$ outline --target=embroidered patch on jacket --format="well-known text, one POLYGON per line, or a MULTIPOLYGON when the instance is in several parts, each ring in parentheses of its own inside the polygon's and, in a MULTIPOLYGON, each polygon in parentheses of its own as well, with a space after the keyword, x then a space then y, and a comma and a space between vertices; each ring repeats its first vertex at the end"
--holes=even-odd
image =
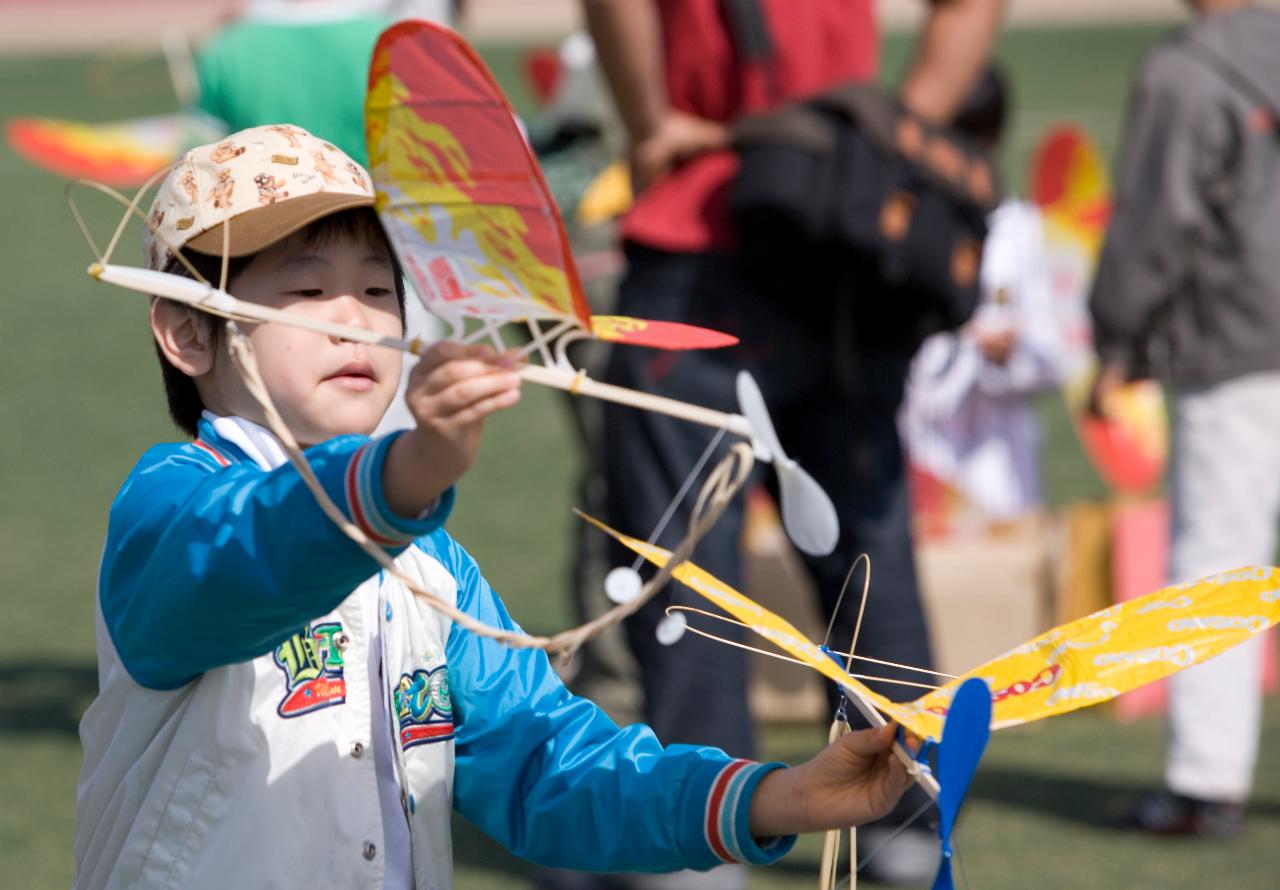
POLYGON ((394 693, 394 702, 398 721, 400 742, 404 750, 419 745, 445 741, 454 737, 454 727, 447 669, 444 664, 430 670, 418 669, 409 674, 402 675, 394 693))
POLYGON ((275 662, 285 674, 286 692, 276 709, 282 718, 297 717, 324 708, 345 703, 346 690, 341 638, 346 637, 340 622, 328 622, 307 627, 277 647, 273 654, 275 662))

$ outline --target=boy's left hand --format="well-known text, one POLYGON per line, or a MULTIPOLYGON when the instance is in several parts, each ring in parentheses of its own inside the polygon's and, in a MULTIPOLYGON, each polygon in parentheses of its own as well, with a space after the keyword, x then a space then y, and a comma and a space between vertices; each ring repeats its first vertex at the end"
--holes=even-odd
POLYGON ((445 340, 433 344, 411 372, 404 399, 417 424, 397 438, 389 449, 383 469, 383 483, 388 505, 398 516, 415 517, 461 477, 476 459, 485 420, 496 412, 513 406, 520 398, 519 362, 514 351, 500 355, 487 345, 465 345, 445 340))
POLYGON ((756 790, 750 809, 750 832, 755 837, 772 837, 860 825, 886 815, 913 781, 905 767, 891 751, 897 726, 891 724, 884 727, 855 731, 842 736, 808 761, 796 767, 774 771, 763 778, 756 790))

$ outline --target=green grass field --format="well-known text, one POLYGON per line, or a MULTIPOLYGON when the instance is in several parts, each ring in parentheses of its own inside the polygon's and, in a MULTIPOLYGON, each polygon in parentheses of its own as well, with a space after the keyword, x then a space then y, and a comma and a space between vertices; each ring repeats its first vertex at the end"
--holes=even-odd
MULTIPOLYGON (((36 889, 68 886, 72 875, 71 834, 80 757, 76 722, 97 687, 92 635, 94 578, 110 499, 139 453, 151 443, 174 437, 166 421, 141 298, 91 283, 82 272, 90 259, 62 202, 62 184, 0 149, 0 174, 7 222, 0 260, 5 273, 5 316, 0 325, 0 383, 9 433, 0 439, 4 492, 0 505, 0 590, 7 622, 0 662, 0 885, 36 889)), ((1249 834, 1230 846, 1151 841, 1108 831, 1107 818, 1160 779, 1160 723, 1119 726, 1100 713, 1086 713, 999 735, 993 742, 960 828, 959 851, 970 888, 1272 888, 1280 881, 1280 765, 1272 755, 1280 735, 1280 709, 1270 706, 1249 834)), ((534 632, 564 628, 573 484, 579 461, 561 401, 531 387, 520 410, 493 422, 479 464, 463 484, 452 531, 477 557, 520 621, 534 632)), ((999 48, 1015 79, 1018 112, 1005 161, 1006 181, 1018 187, 1036 136, 1051 122, 1068 118, 1087 126, 1108 153, 1115 148, 1131 66, 1158 31, 1134 28, 1011 33, 999 48)), ((100 121, 170 109, 160 66, 154 61, 103 82, 100 63, 78 57, 0 59, 0 106, 6 115, 45 115, 100 121)), ((456 838, 460 890, 527 887, 527 868, 463 825, 456 838)), ((1054 503, 1102 492, 1077 450, 1059 407, 1049 401, 1046 477, 1054 503)), ((756 888, 811 888, 816 882, 817 839, 807 837, 787 861, 754 877, 756 888)), ((824 729, 773 728, 764 735, 770 755, 801 759, 821 744, 824 729)), ((492 47, 488 55, 505 83, 514 81, 515 53, 492 47)), ((895 39, 886 48, 886 72, 901 71, 907 45, 895 39)), ((96 202, 89 219, 100 232, 117 216, 96 202)))

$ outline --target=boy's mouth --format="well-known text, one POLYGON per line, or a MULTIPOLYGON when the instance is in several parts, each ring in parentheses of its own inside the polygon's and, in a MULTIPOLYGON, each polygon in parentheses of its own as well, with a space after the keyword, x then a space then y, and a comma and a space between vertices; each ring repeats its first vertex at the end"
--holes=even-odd
POLYGON ((329 376, 323 379, 327 382, 333 382, 343 387, 356 391, 366 391, 373 388, 378 381, 372 365, 367 362, 354 361, 346 364, 329 376))

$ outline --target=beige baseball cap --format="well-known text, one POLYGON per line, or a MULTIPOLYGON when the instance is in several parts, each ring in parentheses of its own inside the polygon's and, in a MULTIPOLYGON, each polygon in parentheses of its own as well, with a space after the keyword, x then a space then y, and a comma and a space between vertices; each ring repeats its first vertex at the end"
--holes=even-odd
POLYGON ((374 206, 375 196, 369 174, 341 150, 297 126, 282 124, 244 129, 214 144, 192 148, 176 163, 160 187, 148 215, 149 225, 144 247, 149 268, 161 269, 168 263, 174 249, 185 247, 205 254, 222 255, 225 225, 229 230, 229 256, 243 256, 256 253, 318 219, 344 209, 374 206))

